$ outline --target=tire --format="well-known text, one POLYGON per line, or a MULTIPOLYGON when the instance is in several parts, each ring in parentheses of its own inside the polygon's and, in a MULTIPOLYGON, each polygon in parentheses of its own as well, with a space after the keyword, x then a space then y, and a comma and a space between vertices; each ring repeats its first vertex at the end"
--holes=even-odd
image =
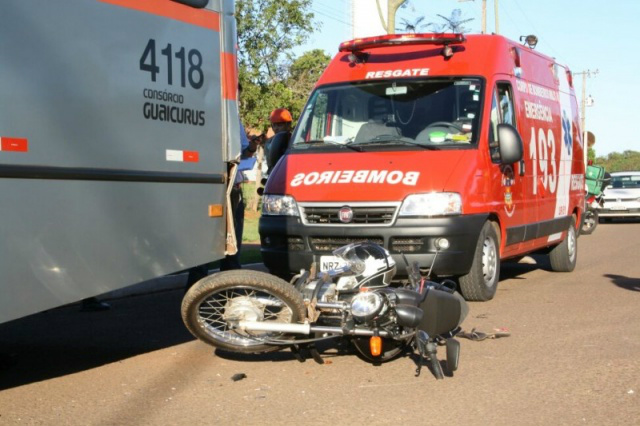
POLYGON ((556 272, 572 272, 575 268, 577 259, 578 249, 576 230, 576 223, 575 218, 572 218, 571 223, 567 231, 567 236, 560 244, 556 246, 550 251, 549 256, 552 270, 556 272))
POLYGON ((500 268, 500 257, 499 253, 500 241, 496 225, 488 220, 483 226, 478 239, 475 250, 472 265, 469 273, 459 278, 460 289, 465 299, 469 301, 487 301, 492 299, 496 293, 499 280, 500 268))
POLYGON ((580 231, 581 235, 589 235, 593 233, 599 222, 599 215, 597 210, 586 210, 584 220, 580 231))
POLYGON ((302 295, 288 283, 274 276, 259 271, 233 270, 210 275, 196 283, 186 294, 182 302, 181 311, 182 318, 189 331, 198 339, 217 348, 240 353, 264 353, 280 349, 284 346, 265 343, 263 339, 289 339, 281 333, 263 332, 254 333, 231 330, 223 315, 230 315, 233 308, 239 319, 253 319, 282 321, 292 323, 302 322, 306 316, 302 295), (256 302, 258 298, 263 301, 269 301, 273 303, 270 307, 256 302))

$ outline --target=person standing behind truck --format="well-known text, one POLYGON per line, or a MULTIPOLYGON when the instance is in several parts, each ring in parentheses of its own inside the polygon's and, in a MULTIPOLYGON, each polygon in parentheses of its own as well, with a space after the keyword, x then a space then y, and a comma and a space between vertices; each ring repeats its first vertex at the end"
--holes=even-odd
POLYGON ((278 161, 284 154, 288 148, 288 143, 291 135, 292 125, 292 115, 286 108, 277 108, 272 111, 269 118, 274 135, 265 142, 265 154, 267 167, 266 174, 268 174, 278 161), (286 137, 277 135, 284 132, 286 132, 286 137))

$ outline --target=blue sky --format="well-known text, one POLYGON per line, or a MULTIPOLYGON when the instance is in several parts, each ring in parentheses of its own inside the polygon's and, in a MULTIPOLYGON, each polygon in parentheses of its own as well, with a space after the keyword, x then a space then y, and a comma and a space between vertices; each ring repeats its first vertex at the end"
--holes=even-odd
MULTIPOLYGON (((536 50, 556 58, 559 63, 569 66, 573 72, 600 70, 598 74, 587 80, 586 91, 594 100, 594 105, 586 110, 586 127, 596 135, 595 151, 598 156, 629 150, 640 151, 640 134, 634 126, 640 122, 640 31, 635 29, 640 13, 640 0, 499 0, 499 33, 517 41, 521 35, 534 34, 540 39, 536 50)), ((336 54, 340 42, 351 38, 351 19, 350 0, 314 0, 312 10, 321 28, 300 48, 300 52, 319 47, 332 55, 336 54)), ((473 33, 480 33, 482 0, 461 2, 454 0, 409 0, 408 7, 400 9, 396 18, 398 24, 403 18, 413 22, 418 16, 426 16, 425 22, 445 22, 436 15, 450 16, 453 9, 461 9, 463 19, 474 18, 466 26, 473 33)), ((494 31, 494 9, 493 0, 487 0, 487 28, 489 32, 494 31)), ((581 102, 582 76, 574 78, 578 102, 581 102)))

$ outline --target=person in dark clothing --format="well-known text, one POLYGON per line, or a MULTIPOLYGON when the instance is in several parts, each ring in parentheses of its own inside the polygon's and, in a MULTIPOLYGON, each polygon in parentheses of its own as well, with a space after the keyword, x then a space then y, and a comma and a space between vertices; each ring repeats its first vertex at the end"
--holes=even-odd
POLYGON ((267 169, 262 171, 267 176, 278 161, 284 154, 288 148, 288 144, 292 128, 292 115, 286 108, 279 108, 272 111, 269 118, 274 135, 264 143, 267 169), (284 139, 280 133, 287 133, 287 137, 284 139))

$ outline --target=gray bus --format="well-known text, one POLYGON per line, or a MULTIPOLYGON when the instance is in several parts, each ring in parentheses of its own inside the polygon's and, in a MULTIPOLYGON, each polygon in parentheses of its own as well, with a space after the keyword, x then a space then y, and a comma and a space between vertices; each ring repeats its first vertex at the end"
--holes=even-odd
POLYGON ((218 259, 235 251, 234 232, 228 228, 227 185, 235 170, 231 162, 240 152, 237 98, 236 39, 233 0, 2 0, 0 9, 0 323, 218 259))

